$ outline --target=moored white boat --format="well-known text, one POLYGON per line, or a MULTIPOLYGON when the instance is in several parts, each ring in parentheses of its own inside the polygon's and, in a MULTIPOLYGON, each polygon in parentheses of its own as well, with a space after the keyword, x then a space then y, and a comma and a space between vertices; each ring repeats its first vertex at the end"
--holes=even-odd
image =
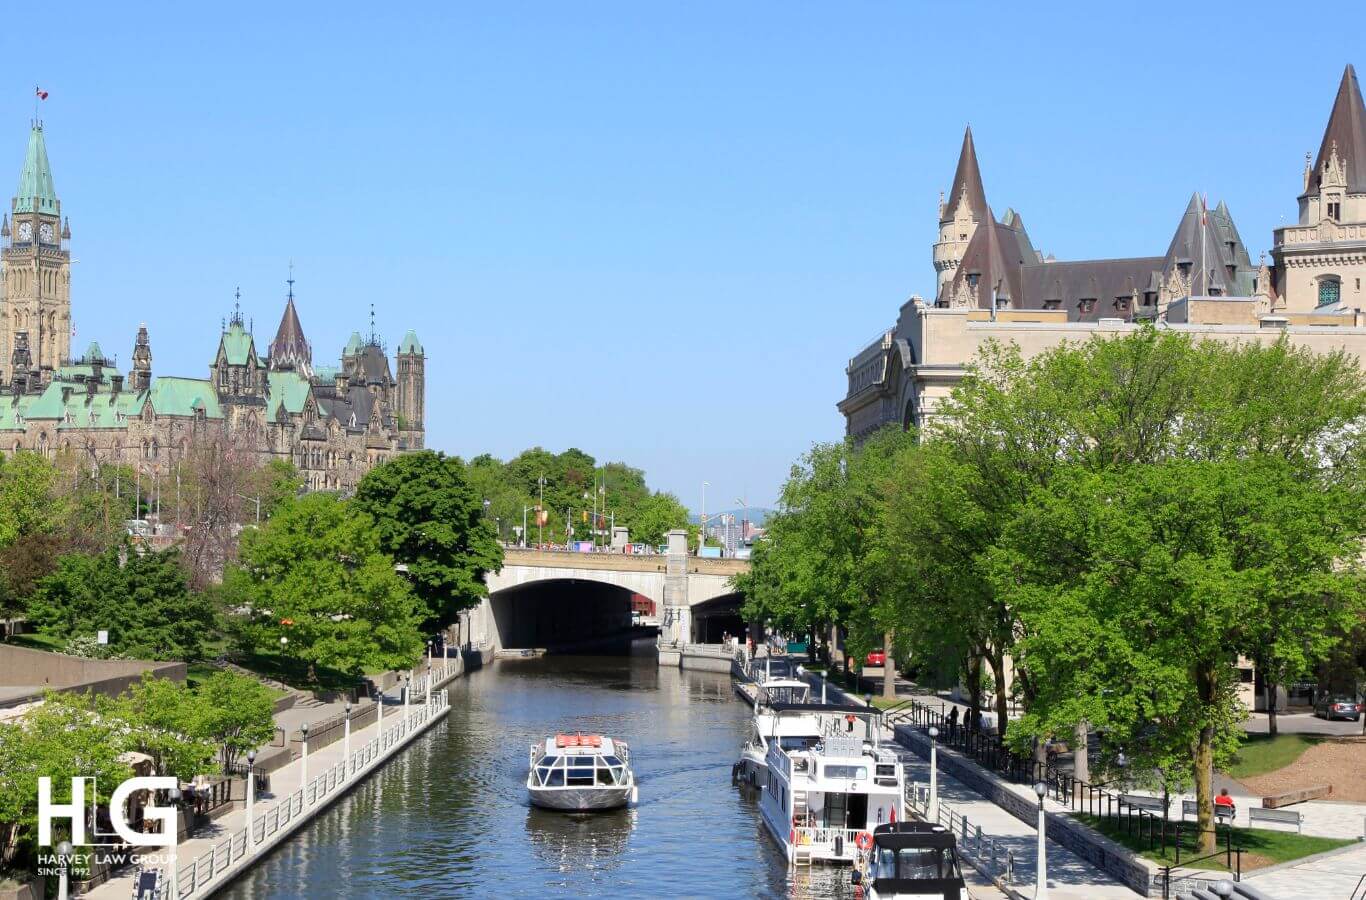
POLYGON ((957 857, 955 836, 942 826, 925 822, 899 822, 878 826, 872 833, 872 847, 855 881, 865 887, 867 900, 921 900, 930 896, 942 900, 961 900, 966 888, 957 857))
POLYGON ((630 764, 630 748, 625 742, 601 735, 557 734, 531 746, 527 789, 531 803, 542 808, 566 811, 593 811, 619 808, 636 801, 638 790, 630 764))

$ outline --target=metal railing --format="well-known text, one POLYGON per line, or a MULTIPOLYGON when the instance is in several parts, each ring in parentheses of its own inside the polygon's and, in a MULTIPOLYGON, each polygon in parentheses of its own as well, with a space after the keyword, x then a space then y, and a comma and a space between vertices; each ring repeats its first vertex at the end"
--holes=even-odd
POLYGON ((929 791, 928 786, 912 783, 907 785, 905 795, 907 803, 926 821, 933 821, 955 835, 957 848, 960 855, 969 855, 977 860, 987 877, 1000 877, 1008 884, 1014 884, 1014 850, 998 843, 996 837, 985 835, 980 825, 975 825, 966 817, 940 799, 937 814, 932 816, 929 807, 929 791))
MULTIPOLYGON (((411 706, 406 717, 401 714, 396 716, 400 721, 353 752, 348 759, 336 763, 266 811, 255 817, 253 822, 233 833, 188 864, 177 867, 176 900, 186 900, 206 890, 214 880, 270 838, 288 827, 325 798, 353 782, 356 775, 384 758, 394 748, 405 741, 431 718, 448 708, 448 696, 442 691, 411 706), (253 840, 248 840, 249 830, 253 840)), ((169 885, 163 882, 158 885, 156 900, 169 900, 169 885)))
MULTIPOLYGON (((925 730, 932 726, 939 728, 938 743, 961 752, 980 765, 1010 781, 1030 785, 1042 782, 1046 787, 1046 796, 1067 807, 1070 812, 1082 814, 1105 823, 1116 832, 1122 830, 1126 838, 1137 844, 1140 850, 1167 855, 1169 849, 1174 855, 1174 866, 1188 865, 1196 860, 1182 860, 1182 840, 1198 832, 1198 824, 1168 818, 1168 802, 1162 801, 1161 815, 1128 801, 1124 795, 1056 770, 1052 764, 1013 752, 1001 743, 999 736, 966 729, 963 724, 951 722, 943 713, 913 698, 886 712, 888 717, 895 715, 898 722, 925 730)), ((1227 849, 1200 859, 1225 854, 1237 881, 1240 877, 1242 849, 1234 844, 1234 831, 1225 825, 1227 849)))
POLYGON ((863 830, 832 827, 808 826, 795 826, 793 830, 793 844, 809 850, 817 850, 828 857, 843 859, 854 857, 857 847, 856 840, 863 830))

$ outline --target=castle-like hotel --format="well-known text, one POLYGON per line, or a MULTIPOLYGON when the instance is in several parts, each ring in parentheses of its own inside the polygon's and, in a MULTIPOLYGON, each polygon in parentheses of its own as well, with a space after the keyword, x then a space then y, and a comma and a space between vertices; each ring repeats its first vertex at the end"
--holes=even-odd
POLYGON ((1356 73, 1351 65, 1345 69, 1316 158, 1306 158, 1297 224, 1275 229, 1270 263, 1263 259, 1254 265, 1225 204, 1209 209, 1199 196, 1190 199, 1163 256, 1062 262, 1036 251, 1019 214, 1010 209, 998 220, 988 205, 970 128, 965 135, 951 189, 939 206, 939 234, 932 253, 938 282, 931 302, 915 296, 905 303, 895 324, 847 363, 847 394, 838 404, 849 436, 862 437, 892 422, 907 427, 924 423, 961 378, 985 341, 1014 342, 1027 356, 1100 332, 1123 333, 1147 322, 1213 339, 1270 342, 1282 337, 1320 352, 1343 349, 1366 362, 1366 321, 1362 283, 1366 276, 1366 113, 1356 73))
POLYGON ((371 466, 405 450, 424 446, 425 354, 415 334, 409 330, 396 350, 396 378, 372 325, 368 340, 353 332, 335 367, 315 364, 296 309, 291 282, 280 325, 264 356, 258 354, 255 339, 236 308, 222 329, 206 378, 154 375, 151 339, 145 324, 138 329, 126 375, 92 342, 79 358, 71 354, 70 229, 55 191, 41 123, 33 124, 18 189, 0 231, 0 453, 23 450, 133 465, 148 473, 170 473, 198 441, 224 438, 262 463, 275 458, 293 462, 310 489, 349 491, 371 466))

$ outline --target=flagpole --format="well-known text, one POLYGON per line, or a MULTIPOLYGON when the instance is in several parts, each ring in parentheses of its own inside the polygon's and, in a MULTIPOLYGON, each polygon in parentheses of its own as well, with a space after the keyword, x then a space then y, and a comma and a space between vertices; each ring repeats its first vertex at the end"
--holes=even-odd
POLYGON ((1204 290, 1202 296, 1208 295, 1208 279, 1206 259, 1206 243, 1205 234, 1207 201, 1204 195, 1201 196, 1201 216, 1200 223, 1201 245, 1201 257, 1202 273, 1204 280, 1204 290))

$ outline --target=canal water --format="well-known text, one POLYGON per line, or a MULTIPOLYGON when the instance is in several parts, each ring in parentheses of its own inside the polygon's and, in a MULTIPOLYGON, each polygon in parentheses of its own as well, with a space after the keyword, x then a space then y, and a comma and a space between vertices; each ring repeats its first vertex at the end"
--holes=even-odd
POLYGON ((241 900, 272 898, 495 897, 852 897, 848 868, 790 872, 760 820, 756 800, 730 784, 731 766, 748 732, 750 709, 734 694, 728 675, 659 668, 652 654, 614 657, 567 656, 500 661, 450 685, 450 715, 369 780, 344 797, 220 896, 241 900), (530 744, 551 732, 581 730, 623 737, 630 745, 641 798, 633 809, 588 815, 554 813, 530 808, 524 786, 530 744))

